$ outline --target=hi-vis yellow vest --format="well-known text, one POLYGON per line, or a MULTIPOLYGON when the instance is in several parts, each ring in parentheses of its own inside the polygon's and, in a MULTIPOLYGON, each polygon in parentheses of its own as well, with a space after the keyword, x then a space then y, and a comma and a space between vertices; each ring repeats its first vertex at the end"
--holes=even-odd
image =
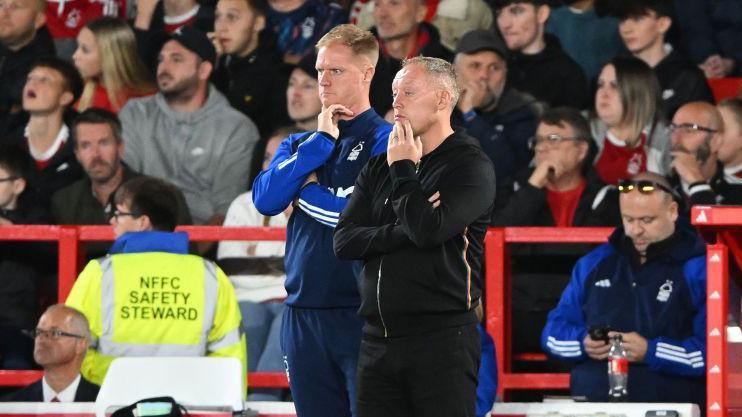
POLYGON ((91 261, 82 272, 75 283, 65 304, 81 311, 89 319, 93 340, 82 365, 81 374, 95 384, 101 384, 112 360, 121 356, 201 356, 234 357, 240 360, 246 375, 246 351, 245 338, 241 330, 241 315, 232 285, 224 273, 213 263, 198 256, 157 252, 117 254, 91 261))

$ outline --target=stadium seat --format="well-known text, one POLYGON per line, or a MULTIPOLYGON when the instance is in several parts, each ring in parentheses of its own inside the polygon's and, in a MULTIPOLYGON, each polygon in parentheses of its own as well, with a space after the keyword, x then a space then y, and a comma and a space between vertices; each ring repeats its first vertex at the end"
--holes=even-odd
POLYGON ((715 101, 718 102, 724 99, 738 96, 742 87, 742 77, 729 77, 725 78, 709 78, 707 81, 713 94, 715 101))
POLYGON ((112 406, 126 406, 146 398, 165 396, 171 396, 179 403, 187 407, 210 409, 225 408, 235 411, 243 411, 244 379, 240 362, 232 358, 183 357, 129 357, 114 359, 103 382, 95 404, 96 416, 104 417, 107 409, 112 406))

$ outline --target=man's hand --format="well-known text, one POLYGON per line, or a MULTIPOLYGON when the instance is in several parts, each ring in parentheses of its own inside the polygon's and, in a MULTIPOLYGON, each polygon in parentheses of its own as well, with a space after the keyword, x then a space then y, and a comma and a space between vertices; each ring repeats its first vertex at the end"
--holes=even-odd
POLYGON ((422 145, 420 137, 414 137, 411 126, 408 120, 405 120, 404 123, 397 121, 394 125, 388 140, 387 159, 390 166, 395 162, 401 160, 411 160, 414 164, 418 164, 422 156, 422 145))
POLYGON ((609 344, 602 340, 597 341, 592 339, 588 334, 584 339, 583 343, 585 350, 589 357, 595 360, 601 361, 607 359, 610 348, 609 344))
POLYGON ((721 57, 718 53, 710 56, 702 63, 699 66, 707 78, 719 78, 726 77, 733 70, 735 63, 733 59, 721 57))
POLYGON ((212 43, 215 48, 218 60, 224 53, 224 50, 219 38, 218 37, 215 32, 207 32, 207 37, 212 43))
POLYGON ((318 117, 318 130, 330 134, 336 141, 339 136, 338 120, 344 116, 351 117, 355 114, 346 107, 339 104, 333 104, 326 108, 323 108, 318 117))
POLYGON ((0 226, 8 226, 13 225, 13 222, 12 222, 6 218, 2 217, 0 217, 0 226))
POLYGON ((136 4, 137 12, 136 17, 134 23, 134 27, 138 29, 145 30, 149 30, 152 22, 153 16, 159 0, 136 0, 136 4))
POLYGON ((625 333, 615 332, 609 332, 609 337, 613 337, 615 335, 621 335, 623 345, 627 359, 631 362, 643 362, 648 348, 648 343, 646 339, 636 332, 625 333))
POLYGON ((433 210, 440 206, 440 193, 441 192, 437 191, 435 193, 428 198, 428 201, 432 203, 433 210))
POLYGON ((470 81, 464 83, 464 87, 458 102, 457 106, 462 113, 466 113, 473 109, 481 106, 487 94, 487 84, 483 81, 470 81))
POLYGON ((677 173, 683 181, 689 184, 706 180, 702 174, 700 164, 694 155, 685 151, 676 150, 671 152, 672 159, 671 166, 677 173))
POLYGON ((538 164, 528 181, 532 186, 539 189, 543 189, 550 180, 557 178, 563 174, 564 168, 563 164, 561 162, 550 160, 544 160, 538 164))

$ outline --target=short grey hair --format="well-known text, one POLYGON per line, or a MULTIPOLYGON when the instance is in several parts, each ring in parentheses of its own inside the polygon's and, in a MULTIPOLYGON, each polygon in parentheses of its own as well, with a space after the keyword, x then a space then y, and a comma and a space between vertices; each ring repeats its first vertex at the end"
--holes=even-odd
POLYGON ((444 89, 449 92, 451 99, 451 110, 456 107, 461 91, 461 83, 453 65, 449 62, 439 58, 419 56, 407 59, 402 62, 402 68, 412 65, 418 65, 425 69, 428 74, 435 78, 444 89))

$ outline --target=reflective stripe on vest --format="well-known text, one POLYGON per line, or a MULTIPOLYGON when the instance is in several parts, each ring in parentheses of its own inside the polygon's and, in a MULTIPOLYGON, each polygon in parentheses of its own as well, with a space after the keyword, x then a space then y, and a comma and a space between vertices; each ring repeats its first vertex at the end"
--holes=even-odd
MULTIPOLYGON (((218 292, 218 281, 215 263, 203 259, 203 308, 200 312, 201 326, 197 344, 137 343, 118 342, 114 340, 115 331, 114 326, 115 317, 118 312, 116 308, 116 293, 115 271, 113 264, 113 257, 109 256, 99 260, 102 274, 101 281, 101 309, 102 333, 97 343, 97 351, 104 355, 115 356, 204 356, 207 352, 207 341, 216 312, 218 292)), ((231 335, 227 334, 221 339, 211 344, 217 344, 226 338, 231 339, 231 335)), ((148 331, 144 327, 143 332, 148 331)))

